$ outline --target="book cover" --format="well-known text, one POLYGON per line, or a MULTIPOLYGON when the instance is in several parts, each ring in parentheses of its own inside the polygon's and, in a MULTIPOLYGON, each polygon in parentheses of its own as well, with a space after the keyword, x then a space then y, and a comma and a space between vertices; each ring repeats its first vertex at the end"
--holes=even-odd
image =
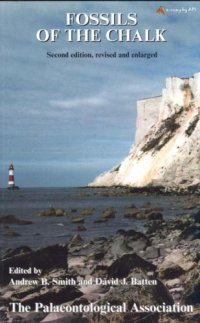
POLYGON ((151 323, 200 322, 200 197, 200 73, 199 50, 200 5, 198 1, 29 1, 2 1, 0 5, 1 64, 0 101, 0 231, 1 247, 0 272, 0 322, 23 323, 39 322, 122 323, 151 323))

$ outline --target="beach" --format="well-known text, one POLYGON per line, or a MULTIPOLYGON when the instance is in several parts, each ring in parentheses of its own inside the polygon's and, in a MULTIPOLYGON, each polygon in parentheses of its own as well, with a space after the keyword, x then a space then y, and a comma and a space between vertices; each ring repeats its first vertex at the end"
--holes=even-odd
POLYGON ((2 202, 0 207, 1 235, 1 310, 0 314, 2 322, 100 322, 150 322, 186 322, 192 318, 192 322, 199 322, 200 314, 199 307, 200 211, 199 195, 185 195, 156 192, 150 193, 146 191, 138 193, 130 188, 45 188, 21 189, 17 191, 0 190, 2 202))

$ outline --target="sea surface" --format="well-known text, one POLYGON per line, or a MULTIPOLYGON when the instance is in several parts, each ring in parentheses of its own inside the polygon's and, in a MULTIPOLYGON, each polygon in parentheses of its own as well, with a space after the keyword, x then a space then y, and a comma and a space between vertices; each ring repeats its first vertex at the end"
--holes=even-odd
POLYGON ((108 188, 102 189, 98 188, 21 188, 23 189, 12 191, 5 189, 0 189, 0 215, 12 214, 21 219, 33 221, 31 225, 0 224, 0 245, 1 249, 14 248, 25 245, 34 248, 42 247, 58 243, 66 243, 77 231, 78 224, 73 224, 72 219, 83 216, 85 220, 83 224, 88 230, 78 233, 85 239, 102 236, 107 236, 115 233, 119 229, 132 229, 145 232, 145 221, 125 218, 124 214, 131 210, 127 209, 133 204, 137 207, 141 208, 147 203, 151 203, 151 207, 161 207, 165 219, 176 217, 189 212, 182 207, 188 197, 182 196, 145 195, 143 194, 123 194, 120 196, 109 196, 109 190, 114 190, 108 188), (38 215, 40 211, 51 207, 58 208, 64 208, 69 214, 71 209, 75 209, 78 211, 69 216, 55 217, 46 217, 38 215), (104 223, 94 223, 94 221, 101 218, 102 211, 109 207, 114 207, 116 210, 116 217, 104 223), (86 208, 94 208, 94 214, 81 216, 81 210, 86 208), (7 236, 6 231, 10 229, 14 230, 20 236, 7 236))

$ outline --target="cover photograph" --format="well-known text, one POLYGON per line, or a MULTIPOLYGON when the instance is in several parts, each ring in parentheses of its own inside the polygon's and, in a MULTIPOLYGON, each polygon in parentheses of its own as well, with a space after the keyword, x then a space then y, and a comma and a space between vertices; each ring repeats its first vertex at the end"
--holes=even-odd
POLYGON ((200 36, 200 1, 0 1, 0 234, 0 323, 192 323, 200 323, 200 36))

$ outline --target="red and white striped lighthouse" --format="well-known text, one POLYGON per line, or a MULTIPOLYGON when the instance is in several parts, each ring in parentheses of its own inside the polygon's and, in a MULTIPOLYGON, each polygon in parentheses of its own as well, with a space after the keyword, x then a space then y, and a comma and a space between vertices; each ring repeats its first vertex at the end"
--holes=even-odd
POLYGON ((12 163, 11 163, 8 170, 9 170, 8 182, 8 186, 9 188, 13 188, 15 187, 14 174, 14 167, 12 163))

